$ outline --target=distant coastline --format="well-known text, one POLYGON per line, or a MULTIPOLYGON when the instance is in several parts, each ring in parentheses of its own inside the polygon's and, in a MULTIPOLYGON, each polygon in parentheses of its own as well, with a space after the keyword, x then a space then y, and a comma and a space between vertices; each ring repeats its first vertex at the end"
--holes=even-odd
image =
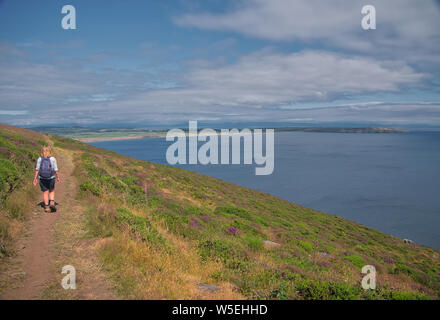
MULTIPOLYGON (((37 131, 61 136, 71 138, 87 143, 106 141, 131 140, 150 138, 162 138, 166 136, 168 130, 162 129, 155 130, 151 129, 110 128, 98 129, 79 127, 40 127, 40 128, 33 129, 37 131)), ((274 128, 275 132, 305 132, 328 133, 345 133, 370 134, 408 133, 408 130, 403 129, 380 127, 277 127, 279 128, 274 128)), ((188 134, 186 129, 183 128, 184 131, 188 134)), ((219 131, 217 134, 221 134, 219 131)))

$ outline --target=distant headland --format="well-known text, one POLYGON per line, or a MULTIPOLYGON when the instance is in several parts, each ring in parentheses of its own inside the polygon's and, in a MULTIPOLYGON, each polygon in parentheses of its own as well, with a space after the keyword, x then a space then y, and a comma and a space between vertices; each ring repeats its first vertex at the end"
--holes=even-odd
POLYGON ((390 128, 380 127, 282 127, 280 128, 275 128, 275 132, 289 132, 293 131, 306 132, 313 132, 334 133, 407 133, 410 131, 403 129, 390 128))

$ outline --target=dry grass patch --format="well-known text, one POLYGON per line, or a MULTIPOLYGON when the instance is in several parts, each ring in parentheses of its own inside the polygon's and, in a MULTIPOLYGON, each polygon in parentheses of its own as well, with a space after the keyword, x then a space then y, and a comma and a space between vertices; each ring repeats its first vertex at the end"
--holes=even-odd
POLYGON ((195 247, 189 243, 170 235, 167 240, 172 240, 174 249, 158 249, 142 242, 134 241, 127 233, 123 232, 104 243, 100 250, 105 264, 112 274, 120 294, 128 299, 243 299, 230 283, 223 282, 219 283, 212 277, 222 269, 222 264, 214 262, 202 262, 195 247), (218 285, 221 289, 212 293, 208 291, 200 291, 197 285, 201 283, 208 283, 218 285))

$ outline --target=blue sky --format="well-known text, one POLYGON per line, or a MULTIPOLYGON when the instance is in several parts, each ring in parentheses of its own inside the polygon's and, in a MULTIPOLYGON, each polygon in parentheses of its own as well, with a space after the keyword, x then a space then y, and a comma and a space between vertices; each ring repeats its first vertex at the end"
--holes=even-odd
POLYGON ((132 126, 171 125, 190 120, 227 123, 265 122, 289 124, 361 123, 400 126, 440 126, 440 6, 438 1, 376 0, 368 1, 377 9, 377 30, 364 31, 360 26, 363 1, 341 1, 249 0, 231 1, 203 0, 145 1, 135 0, 117 1, 85 0, 65 1, 51 0, 44 1, 0 0, 0 122, 21 125, 79 124, 83 125, 119 123, 132 126), (61 29, 61 9, 66 3, 76 7, 77 30, 61 29))

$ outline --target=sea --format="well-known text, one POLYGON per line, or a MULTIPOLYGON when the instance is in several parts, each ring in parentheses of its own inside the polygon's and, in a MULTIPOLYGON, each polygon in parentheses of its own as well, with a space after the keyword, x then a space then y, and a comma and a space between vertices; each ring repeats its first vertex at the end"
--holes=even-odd
MULTIPOLYGON (((299 132, 276 132, 274 142, 274 171, 270 176, 255 175, 255 164, 251 165, 176 165, 179 167, 221 179, 235 184, 265 192, 304 206, 355 221, 364 225, 401 238, 409 239, 420 244, 440 249, 440 132, 419 132, 376 134, 299 132)), ((135 158, 167 165, 166 151, 172 143, 163 138, 146 138, 141 139, 94 142, 90 144, 135 158)))

